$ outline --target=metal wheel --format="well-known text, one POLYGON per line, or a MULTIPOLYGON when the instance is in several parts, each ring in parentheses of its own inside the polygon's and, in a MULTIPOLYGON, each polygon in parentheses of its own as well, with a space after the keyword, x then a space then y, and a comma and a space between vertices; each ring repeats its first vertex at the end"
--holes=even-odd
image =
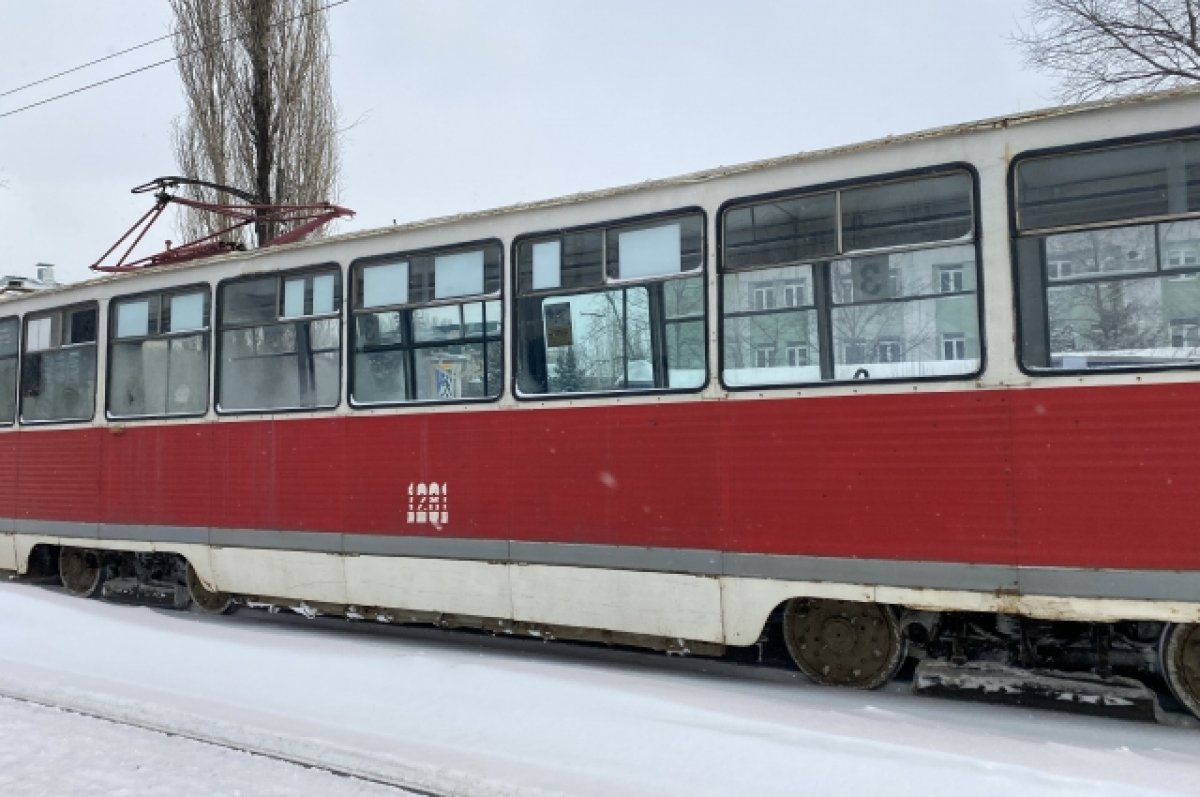
POLYGON ((1167 626, 1160 641, 1160 655, 1163 674, 1172 693, 1195 717, 1200 718, 1200 624, 1172 624, 1167 626))
POLYGON ((202 612, 210 614, 229 614, 236 610, 237 606, 233 596, 223 592, 211 591, 205 586, 190 563, 187 565, 186 580, 189 595, 192 601, 202 612))
POLYGON ((810 679, 820 684, 872 689, 883 685, 895 675, 906 657, 907 645, 892 611, 888 606, 872 603, 819 599, 800 598, 789 601, 784 610, 783 628, 786 645, 797 667, 810 679))
POLYGON ((97 595, 104 581, 104 568, 99 552, 89 549, 62 547, 59 552, 58 569, 60 578, 65 589, 71 594, 78 597, 89 598, 97 595))

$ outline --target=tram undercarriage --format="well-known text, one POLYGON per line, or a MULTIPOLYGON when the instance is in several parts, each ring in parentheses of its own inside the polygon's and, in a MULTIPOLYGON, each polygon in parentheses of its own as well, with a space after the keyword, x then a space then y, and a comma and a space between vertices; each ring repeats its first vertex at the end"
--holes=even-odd
MULTIPOLYGON (((1160 720, 1162 692, 1168 709, 1178 707, 1200 718, 1200 625, 1152 621, 1094 622, 1040 620, 1011 614, 917 610, 874 603, 817 598, 795 598, 784 603, 771 616, 757 647, 775 645, 808 678, 818 684, 873 690, 910 671, 914 693, 1151 721, 1160 720)), ((651 649, 679 655, 720 656, 728 651, 725 645, 702 641, 387 607, 363 607, 262 596, 232 595, 209 589, 183 555, 133 552, 39 545, 32 550, 26 579, 59 581, 71 595, 182 610, 193 605, 203 613, 228 614, 243 606, 389 623, 475 629, 497 634, 601 643, 651 649)))

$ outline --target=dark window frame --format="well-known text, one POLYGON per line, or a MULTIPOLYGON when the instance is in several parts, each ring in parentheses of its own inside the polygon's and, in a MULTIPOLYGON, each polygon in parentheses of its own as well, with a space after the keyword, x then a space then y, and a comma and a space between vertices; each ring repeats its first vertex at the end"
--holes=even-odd
POLYGON ((505 370, 505 248, 502 239, 492 237, 438 246, 384 253, 355 259, 349 264, 348 277, 346 335, 347 366, 346 401, 351 409, 360 410, 447 405, 496 403, 503 398, 507 381, 505 370), (357 316, 382 312, 401 312, 401 342, 370 350, 405 352, 405 392, 416 391, 415 354, 418 350, 468 344, 481 344, 484 353, 485 373, 489 363, 488 352, 489 344, 498 343, 499 369, 497 389, 494 395, 440 399, 419 399, 396 401, 357 401, 354 397, 358 329, 357 316), (411 289, 414 276, 411 270, 411 258, 458 254, 494 247, 498 256, 496 290, 488 292, 487 262, 485 258, 484 293, 419 301, 412 301, 411 289), (414 334, 412 316, 418 310, 441 307, 460 306, 475 303, 482 305, 484 317, 481 335, 448 340, 417 341, 414 334), (369 267, 409 261, 409 301, 402 303, 362 307, 362 274, 369 267), (500 307, 499 332, 494 335, 487 334, 487 304, 498 301, 500 307))
MULTIPOLYGON (((584 224, 522 233, 512 240, 510 252, 511 263, 512 317, 510 338, 513 365, 508 384, 517 401, 531 402, 654 396, 699 394, 712 382, 711 360, 708 343, 710 326, 708 285, 710 240, 709 215, 706 209, 696 204, 652 213, 615 218, 584 224), (662 339, 657 346, 665 358, 669 327, 699 322, 701 326, 701 343, 704 363, 702 381, 695 387, 646 387, 574 392, 522 393, 519 382, 521 366, 520 355, 522 319, 521 310, 524 300, 540 299, 542 308, 548 298, 562 298, 605 291, 621 291, 624 298, 629 289, 652 286, 699 277, 701 293, 701 313, 668 318, 663 311, 661 319, 662 339), (699 248, 696 268, 675 275, 628 278, 612 277, 609 272, 608 237, 609 232, 650 228, 695 215, 700 221, 699 248), (601 281, 564 288, 521 290, 520 248, 524 245, 564 239, 567 235, 597 232, 601 238, 601 281)), ((655 296, 650 296, 650 305, 655 306, 655 296)), ((653 326, 655 311, 651 309, 651 322, 653 326)), ((652 334, 652 341, 659 336, 652 334)))
POLYGON ((220 416, 243 416, 332 412, 340 407, 342 398, 341 381, 345 370, 346 348, 345 334, 346 280, 343 267, 335 260, 293 268, 272 270, 241 275, 220 280, 213 288, 214 300, 210 317, 210 329, 213 338, 212 345, 211 407, 220 416), (294 407, 242 409, 228 409, 221 406, 222 367, 225 330, 303 323, 331 318, 338 318, 339 334, 338 352, 339 356, 338 387, 334 404, 309 407, 294 407), (283 281, 288 278, 309 276, 322 273, 336 273, 335 289, 340 288, 340 298, 335 299, 335 313, 301 316, 283 316, 284 292, 283 281), (264 321, 223 323, 224 304, 222 293, 226 285, 259 280, 268 278, 276 278, 274 321, 264 321))
POLYGON ((13 411, 11 420, 0 419, 0 428, 9 427, 15 427, 18 421, 20 413, 19 405, 20 389, 20 362, 23 344, 23 323, 20 315, 14 313, 13 315, 0 317, 0 325, 11 322, 14 327, 16 336, 14 352, 10 354, 0 353, 0 362, 8 360, 14 361, 14 384, 11 396, 13 411))
POLYGON ((22 426, 42 426, 56 424, 87 424, 92 422, 96 415, 97 396, 98 360, 100 353, 99 340, 101 331, 99 301, 87 300, 24 314, 21 318, 20 343, 20 356, 18 370, 18 402, 16 410, 16 421, 22 426), (71 349, 91 347, 95 353, 92 365, 92 413, 84 418, 24 419, 26 401, 24 381, 29 370, 27 359, 29 354, 34 354, 71 349), (62 343, 65 325, 60 317, 58 339, 47 348, 28 352, 29 323, 58 314, 73 313, 91 308, 95 315, 93 341, 78 343, 62 343))
POLYGON ((108 300, 107 337, 105 348, 105 403, 104 408, 106 420, 123 423, 160 419, 204 417, 215 401, 214 380, 214 335, 215 305, 213 287, 207 283, 193 283, 186 285, 116 296, 108 300), (165 340, 199 335, 203 335, 206 345, 207 383, 203 410, 192 413, 147 414, 143 415, 114 415, 111 410, 113 351, 115 345, 134 341, 165 340), (202 329, 161 333, 161 322, 164 315, 162 305, 163 298, 204 292, 204 325, 202 329), (117 337, 118 314, 116 309, 119 304, 150 298, 159 298, 158 317, 159 331, 142 336, 117 337))
MULTIPOLYGON (((1064 227, 1020 229, 1018 216, 1017 171, 1021 164, 1030 160, 1086 152, 1112 150, 1179 139, 1200 138, 1200 125, 1149 133, 1022 151, 1013 156, 1007 170, 1007 198, 1011 272, 1016 364, 1021 373, 1037 378, 1075 377, 1199 370, 1200 364, 1172 363, 1094 368, 1057 368, 1027 365, 1025 351, 1030 342, 1026 334, 1028 308, 1035 307, 1041 311, 1042 344, 1049 355, 1048 288, 1050 283, 1047 273, 1048 258, 1044 254, 1045 238, 1050 235, 1068 232, 1087 232, 1200 219, 1200 212, 1150 217, 1132 217, 1064 227), (1037 279, 1022 279, 1021 248, 1032 244, 1041 247, 1037 279)), ((1184 277, 1200 275, 1200 263, 1193 267, 1163 269, 1161 253, 1152 272, 1132 272, 1124 278, 1135 279, 1184 277)), ((1093 276, 1093 272, 1082 272, 1061 280, 1057 284, 1087 283, 1093 276)), ((1113 281, 1121 278, 1120 272, 1103 272, 1098 270, 1095 274, 1099 281, 1113 281)), ((1155 238, 1156 251, 1160 248, 1157 232, 1155 238)))
POLYGON ((973 291, 942 293, 932 290, 927 294, 884 299, 882 303, 936 300, 974 294, 979 346, 978 366, 974 371, 957 374, 916 377, 870 377, 870 384, 937 383, 978 379, 988 368, 985 303, 985 273, 983 259, 980 180, 977 168, 969 162, 953 161, 912 169, 853 178, 732 198, 721 203, 716 214, 717 319, 720 326, 717 337, 717 376, 722 388, 729 392, 834 388, 861 384, 863 380, 823 378, 819 381, 758 383, 751 385, 730 385, 725 379, 727 348, 724 332, 725 318, 768 314, 780 311, 743 311, 727 312, 724 279, 728 275, 793 266, 811 266, 810 304, 797 308, 784 308, 784 312, 801 310, 816 313, 820 346, 818 361, 823 374, 834 375, 833 337, 825 329, 834 308, 881 303, 877 301, 834 302, 832 296, 834 277, 831 266, 834 262, 879 254, 890 254, 954 246, 972 246, 977 280, 973 291), (843 191, 963 172, 969 178, 971 221, 969 237, 864 250, 843 250, 840 201, 838 205, 835 253, 810 259, 753 268, 743 267, 725 268, 725 217, 731 210, 766 202, 834 192, 838 196, 843 191))

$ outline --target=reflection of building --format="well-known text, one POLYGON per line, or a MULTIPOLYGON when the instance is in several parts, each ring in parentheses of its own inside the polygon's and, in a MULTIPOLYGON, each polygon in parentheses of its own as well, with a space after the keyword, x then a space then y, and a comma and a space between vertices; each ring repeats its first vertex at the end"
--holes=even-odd
POLYGON ((1145 225, 1048 236, 1045 243, 1048 321, 1051 352, 1060 360, 1069 355, 1075 367, 1086 365, 1088 358, 1121 359, 1189 359, 1200 356, 1200 225, 1193 221, 1158 225, 1145 225))

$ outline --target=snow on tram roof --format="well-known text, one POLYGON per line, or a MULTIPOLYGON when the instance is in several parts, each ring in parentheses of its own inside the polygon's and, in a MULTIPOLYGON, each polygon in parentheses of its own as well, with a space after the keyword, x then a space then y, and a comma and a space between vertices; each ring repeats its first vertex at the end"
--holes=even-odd
MULTIPOLYGON (((36 291, 37 296, 102 284, 147 273, 161 273, 184 270, 266 254, 367 239, 397 233, 557 207, 639 193, 644 191, 703 182, 725 177, 920 141, 957 136, 990 130, 1010 128, 1043 120, 1200 95, 1200 85, 1136 94, 1069 105, 1047 107, 1031 111, 936 127, 899 135, 891 135, 855 143, 806 151, 629 184, 450 215, 434 217, 267 248, 236 252, 181 263, 150 267, 129 272, 105 274, 95 278, 36 291)), ((18 300, 31 294, 0 295, 0 301, 18 300)))

